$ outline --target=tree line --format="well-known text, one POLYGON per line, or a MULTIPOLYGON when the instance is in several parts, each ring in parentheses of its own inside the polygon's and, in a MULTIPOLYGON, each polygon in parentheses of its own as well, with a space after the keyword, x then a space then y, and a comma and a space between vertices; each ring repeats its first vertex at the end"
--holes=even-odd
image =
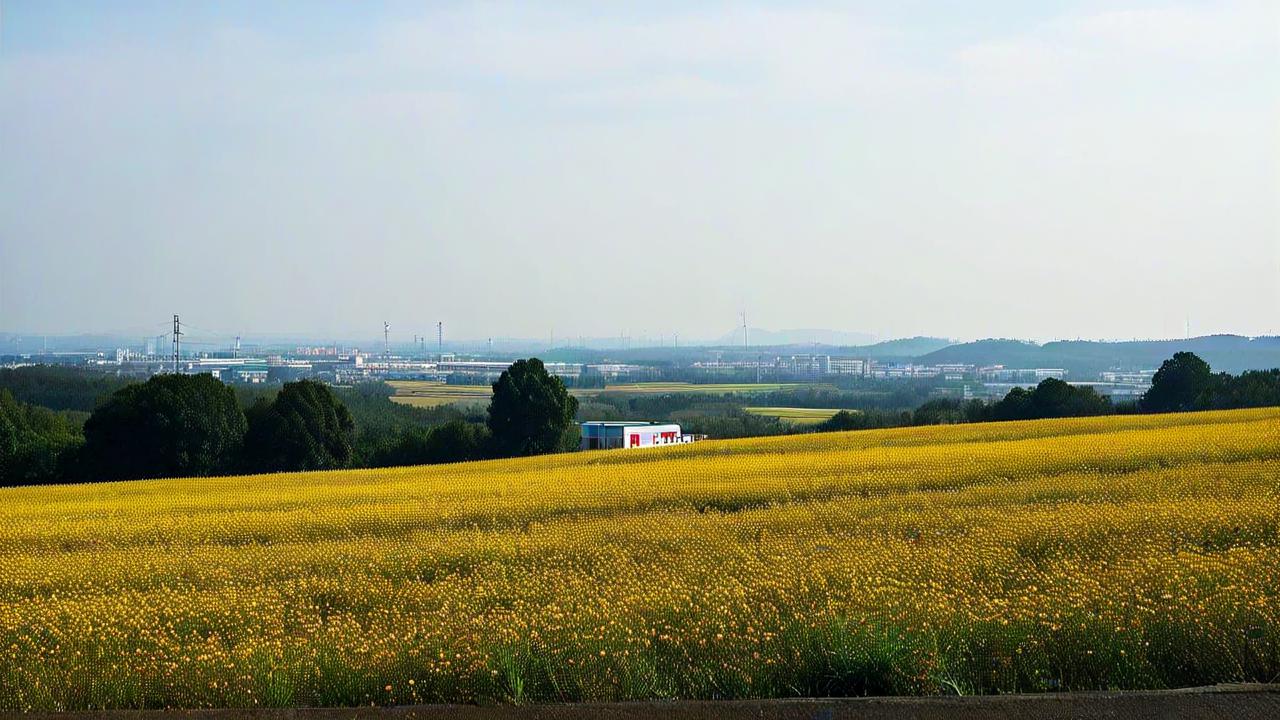
MULTIPOLYGON (((576 450, 578 401, 536 358, 517 361, 493 385, 493 399, 483 416, 470 416, 449 406, 427 410, 389 403, 389 389, 381 382, 339 389, 308 380, 285 384, 279 391, 233 388, 208 375, 159 375, 141 383, 69 377, 65 369, 36 369, 11 385, 0 385, 0 485, 393 466, 453 462, 576 450), (62 409, 50 409, 28 401, 33 396, 59 404, 62 409), (96 402, 91 394, 104 388, 112 390, 104 401, 96 402)), ((827 407, 850 407, 811 429, 743 411, 748 398, 695 393, 592 399, 583 411, 591 419, 665 419, 680 423, 689 432, 723 438, 920 425, 1056 418, 1142 412, 1171 412, 1280 405, 1280 369, 1214 374, 1208 364, 1192 353, 1179 352, 1160 366, 1150 388, 1138 402, 1114 404, 1090 388, 1048 378, 1031 389, 1015 388, 997 402, 936 398, 903 410, 877 390, 853 397, 834 397, 828 390, 777 396, 771 404, 750 395, 751 404, 805 405, 831 402, 827 407)), ((0 374, 0 381, 11 382, 19 376, 0 374)))
POLYGON ((1113 403, 1088 386, 1075 386, 1054 378, 1045 379, 1032 389, 1014 388, 1003 399, 989 404, 980 400, 934 399, 923 404, 912 413, 910 424, 919 425, 1096 416, 1118 413, 1157 413, 1273 406, 1280 406, 1280 369, 1245 371, 1239 375, 1213 373, 1209 364, 1192 352, 1179 352, 1162 364, 1153 377, 1152 385, 1136 403, 1113 403))
POLYGON ((71 420, 52 410, 16 401, 9 389, 0 389, 0 485, 338 469, 351 467, 444 462, 537 454, 577 448, 577 434, 572 421, 578 405, 559 379, 549 374, 537 358, 517 361, 498 378, 484 424, 456 418, 433 428, 408 431, 360 456, 356 423, 348 407, 329 386, 309 380, 287 383, 272 397, 260 396, 244 409, 233 388, 208 375, 161 375, 117 389, 92 411, 78 435, 71 420))

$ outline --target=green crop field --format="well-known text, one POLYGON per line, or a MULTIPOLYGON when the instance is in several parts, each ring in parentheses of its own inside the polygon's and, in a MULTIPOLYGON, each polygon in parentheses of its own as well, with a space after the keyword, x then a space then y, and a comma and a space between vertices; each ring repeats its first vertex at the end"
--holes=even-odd
POLYGON ((610 393, 639 395, 644 394, 696 393, 717 394, 755 394, 791 390, 809 389, 835 391, 835 387, 828 384, 806 383, 732 383, 698 384, 682 382, 645 382, 637 383, 607 385, 602 392, 610 393))
POLYGON ((767 407, 747 407, 743 409, 749 413, 769 417, 776 417, 791 424, 817 424, 829 419, 839 411, 839 409, 819 408, 767 407))
POLYGON ((432 407, 449 404, 487 404, 493 392, 489 385, 450 385, 438 382, 426 381, 389 381, 388 384, 395 389, 395 394, 390 398, 393 402, 420 407, 432 407))

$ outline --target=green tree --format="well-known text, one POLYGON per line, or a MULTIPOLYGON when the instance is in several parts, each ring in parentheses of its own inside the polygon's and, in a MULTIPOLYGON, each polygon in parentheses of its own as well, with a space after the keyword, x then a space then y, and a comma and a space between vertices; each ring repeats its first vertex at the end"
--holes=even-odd
POLYGON ((384 467, 458 462, 485 459, 489 441, 489 432, 483 424, 469 422, 462 420, 454 420, 429 430, 415 428, 408 430, 390 447, 375 454, 369 463, 374 466, 384 467))
POLYGON ((89 417, 84 426, 85 441, 79 471, 84 480, 99 480, 210 475, 232 470, 241 449, 246 429, 246 421, 232 389, 211 376, 203 375, 161 375, 150 378, 146 383, 131 385, 117 391, 89 417))
POLYGON ((7 389, 0 388, 0 486, 58 482, 64 478, 69 462, 82 440, 79 428, 63 414, 41 407, 18 402, 7 389))
POLYGON ((1196 400, 1196 409, 1228 409, 1273 406, 1280 405, 1280 369, 1246 371, 1237 376, 1224 373, 1213 374, 1207 387, 1196 400))
POLYGON ((260 399, 247 411, 248 431, 245 441, 244 461, 247 469, 258 472, 299 471, 344 468, 352 463, 355 427, 351 416, 344 404, 338 400, 327 385, 309 380, 284 384, 272 402, 260 399))
POLYGON ((1074 386, 1057 378, 1046 378, 1033 389, 1014 388, 1001 400, 990 406, 987 413, 989 419, 998 421, 1093 416, 1111 414, 1113 409, 1109 401, 1096 393, 1092 387, 1074 386))
POLYGON ((1141 402, 1142 409, 1147 412, 1174 412, 1196 409, 1201 402, 1202 396, 1212 385, 1212 375, 1210 365, 1192 352, 1178 352, 1171 358, 1163 362, 1159 370, 1155 373, 1151 387, 1144 395, 1141 402))
POLYGON ((988 418, 997 421, 1022 420, 1035 418, 1032 396, 1033 391, 1020 387, 1013 387, 1003 399, 992 404, 988 411, 988 418))
POLYGON ((55 411, 74 410, 88 413, 117 390, 136 382, 127 378, 116 377, 101 370, 81 367, 33 365, 15 368, 0 368, 0 388, 8 389, 18 402, 48 408, 55 411))
POLYGON ((573 421, 578 405, 577 399, 570 395, 560 379, 549 374, 540 359, 519 360, 507 369, 493 385, 493 396, 488 409, 488 426, 492 434, 492 440, 496 453, 503 456, 532 455, 571 449, 575 428, 573 421))
POLYGON ((1075 386, 1057 378, 1048 378, 1040 382, 1032 393, 1031 399, 1034 417, 1042 418, 1084 417, 1111 414, 1112 410, 1109 401, 1089 386, 1075 386))
POLYGON ((913 413, 912 420, 912 425, 932 425, 962 423, 967 421, 964 404, 959 399, 951 398, 937 398, 921 404, 913 413))
POLYGON ((827 420, 814 426, 813 429, 817 432, 846 431, 895 427, 911 425, 913 417, 911 412, 905 410, 899 411, 875 409, 867 410, 840 410, 827 420))

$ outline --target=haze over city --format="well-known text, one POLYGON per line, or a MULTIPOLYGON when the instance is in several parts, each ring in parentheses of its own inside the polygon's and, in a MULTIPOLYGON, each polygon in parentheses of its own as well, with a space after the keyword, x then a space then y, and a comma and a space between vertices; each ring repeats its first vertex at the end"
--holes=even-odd
POLYGON ((920 3, 776 4, 661 3, 630 10, 586 3, 536 8, 524 4, 308 3, 304 5, 34 2, 0 4, 0 331, 23 333, 119 332, 153 336, 172 313, 215 332, 375 338, 388 320, 404 340, 444 319, 453 338, 658 335, 712 341, 734 328, 744 307, 754 328, 828 328, 888 337, 1133 338, 1229 333, 1280 334, 1280 91, 1274 2, 1000 3, 981 9, 920 3))

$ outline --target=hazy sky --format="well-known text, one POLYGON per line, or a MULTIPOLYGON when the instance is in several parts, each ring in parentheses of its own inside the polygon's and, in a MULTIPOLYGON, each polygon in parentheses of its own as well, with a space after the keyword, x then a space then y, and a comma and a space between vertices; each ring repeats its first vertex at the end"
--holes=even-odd
POLYGON ((158 332, 175 311, 200 328, 230 332, 289 332, 374 337, 387 319, 402 340, 444 319, 452 337, 680 334, 682 338, 715 337, 731 329, 745 305, 752 327, 822 327, 891 336, 1152 337, 1212 332, 1280 334, 1280 12, 1275 1, 1202 3, 912 2, 732 4, 616 3, 116 2, 0 1, 0 330, 158 332))

